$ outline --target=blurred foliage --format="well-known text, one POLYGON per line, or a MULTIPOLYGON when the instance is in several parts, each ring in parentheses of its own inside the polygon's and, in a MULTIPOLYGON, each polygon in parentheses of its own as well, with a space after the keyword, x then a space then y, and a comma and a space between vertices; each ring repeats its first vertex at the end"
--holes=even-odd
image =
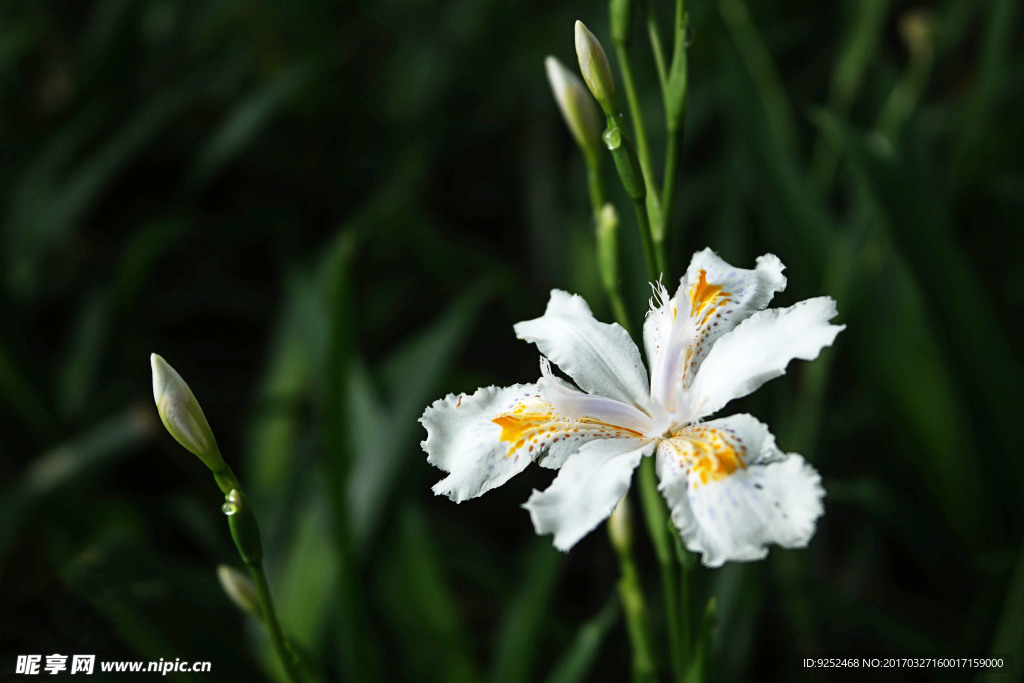
MULTIPOLYGON (((429 493, 438 477, 417 446, 421 409, 442 394, 535 378, 536 352, 513 338, 512 322, 538 316, 551 286, 580 292, 608 319, 595 271, 583 166, 550 98, 541 63, 547 53, 572 64, 572 19, 608 36, 603 4, 390 0, 371 3, 115 0, 75 3, 43 1, 0 3, 0 658, 5 670, 22 653, 96 653, 100 659, 211 659, 217 681, 278 676, 258 628, 219 592, 216 564, 237 563, 208 472, 159 430, 149 392, 149 352, 162 353, 191 384, 262 520, 270 579, 286 628, 329 680, 559 681, 618 680, 628 675, 628 645, 613 595, 617 566, 603 533, 593 533, 566 556, 535 537, 521 503, 552 476, 535 468, 486 496, 458 507, 429 493)), ((800 656, 815 654, 980 655, 1024 652, 1024 462, 1021 458, 1024 164, 1024 37, 1018 0, 790 2, 716 0, 689 4, 691 96, 670 264, 678 277, 693 251, 708 245, 739 266, 770 250, 790 267, 782 305, 825 292, 837 298, 847 330, 817 363, 796 368, 741 405, 773 426, 783 449, 804 452, 826 477, 826 513, 807 551, 773 551, 768 561, 698 573, 698 612, 713 594, 719 627, 707 667, 725 680, 800 676, 800 656)), ((638 321, 648 297, 636 235, 625 222, 623 233, 627 299, 638 321)), ((633 48, 646 115, 661 130, 653 60, 638 21, 633 48)), ((650 0, 667 27, 672 3, 650 0)))

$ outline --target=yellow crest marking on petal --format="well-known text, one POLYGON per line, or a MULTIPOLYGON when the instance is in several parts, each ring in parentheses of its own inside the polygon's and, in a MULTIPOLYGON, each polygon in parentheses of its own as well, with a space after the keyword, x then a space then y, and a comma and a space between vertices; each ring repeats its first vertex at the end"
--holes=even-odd
POLYGON ((690 317, 706 321, 719 307, 730 299, 732 293, 724 291, 722 285, 709 284, 707 280, 707 273, 705 269, 700 269, 698 275, 698 281, 691 286, 689 291, 690 307, 690 317))
MULTIPOLYGON (((707 271, 701 268, 698 272, 698 280, 690 286, 688 294, 690 306, 689 317, 695 329, 695 341, 687 348, 683 368, 684 386, 688 385, 694 375, 698 350, 703 350, 709 331, 718 324, 718 318, 722 317, 720 310, 732 301, 732 293, 723 289, 722 285, 707 282, 707 271)), ((725 314, 732 313, 728 309, 725 314)))
POLYGON ((558 417, 552 412, 544 413, 535 412, 527 413, 518 409, 510 413, 503 414, 491 420, 502 428, 502 432, 499 438, 502 442, 512 443, 520 447, 536 432, 558 417))
POLYGON ((706 427, 701 425, 692 425, 674 433, 671 440, 664 442, 672 448, 684 468, 696 475, 692 480, 693 488, 716 481, 722 480, 740 470, 746 469, 746 449, 739 438, 724 430, 706 427))
POLYGON ((535 400, 529 405, 519 402, 509 411, 490 420, 501 428, 500 441, 511 445, 505 457, 510 457, 529 443, 529 453, 535 453, 538 447, 545 447, 548 441, 555 443, 566 435, 583 431, 592 435, 611 437, 631 436, 639 438, 643 435, 637 431, 591 418, 584 418, 577 420, 568 420, 558 415, 550 404, 535 400), (538 444, 538 437, 543 442, 538 444))

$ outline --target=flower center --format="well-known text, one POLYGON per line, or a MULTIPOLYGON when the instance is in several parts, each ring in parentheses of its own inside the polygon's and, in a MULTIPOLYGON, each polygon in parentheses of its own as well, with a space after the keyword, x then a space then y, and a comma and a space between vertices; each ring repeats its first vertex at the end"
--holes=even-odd
POLYGON ((671 437, 673 431, 680 423, 675 414, 670 410, 659 400, 653 400, 651 415, 652 423, 650 428, 645 435, 645 437, 659 439, 666 439, 671 437))

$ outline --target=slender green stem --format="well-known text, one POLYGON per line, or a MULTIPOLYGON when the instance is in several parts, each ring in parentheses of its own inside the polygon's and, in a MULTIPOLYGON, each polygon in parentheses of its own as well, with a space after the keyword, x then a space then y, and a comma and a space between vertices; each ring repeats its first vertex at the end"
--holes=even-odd
POLYGON ((633 128, 636 139, 637 153, 646 184, 649 190, 654 187, 654 178, 645 126, 635 85, 634 77, 628 50, 624 44, 616 43, 615 46, 626 92, 627 101, 633 123, 633 128))
POLYGON ((667 69, 664 49, 662 43, 657 21, 652 4, 649 0, 645 0, 643 4, 646 17, 646 24, 660 85, 664 94, 667 85, 667 69))
POLYGON ((306 678, 301 674, 301 666, 295 653, 286 639, 281 628, 273 603, 261 561, 250 565, 249 567, 266 626, 275 649, 289 679, 293 683, 298 683, 306 678))
POLYGON ((599 167, 588 160, 587 167, 587 185, 593 214, 596 220, 606 201, 606 194, 604 182, 599 167))
MULTIPOLYGON (((690 575, 691 570, 684 564, 681 569, 679 587, 680 585, 679 638, 678 644, 681 649, 681 657, 684 667, 689 665, 692 659, 691 647, 693 642, 692 621, 692 613, 690 575)), ((681 673, 685 676, 685 670, 681 673)))
POLYGON ((666 621, 673 675, 674 681, 682 681, 685 669, 684 653, 688 647, 688 640, 684 642, 680 631, 678 586, 670 542, 668 517, 664 500, 657 490, 657 482, 653 459, 649 457, 644 459, 639 468, 638 476, 641 500, 645 519, 658 562, 664 596, 666 621))
POLYGON ((289 681, 296 683, 307 679, 302 664, 284 636, 275 610, 262 564, 263 546, 259 525, 253 509, 228 466, 222 462, 223 467, 218 469, 216 477, 220 486, 223 480, 232 480, 235 487, 226 493, 222 509, 226 516, 233 540, 243 562, 249 567, 264 623, 289 681))
POLYGON ((666 612, 665 618, 668 632, 669 649, 673 678, 678 683, 682 683, 684 675, 686 658, 683 650, 688 646, 682 639, 680 627, 678 584, 675 577, 674 564, 671 559, 666 563, 660 565, 660 572, 666 612))
POLYGON ((214 477, 215 481, 220 489, 225 495, 229 494, 232 490, 241 490, 241 486, 237 478, 231 469, 223 459, 218 450, 218 456, 221 460, 220 467, 213 470, 214 477))
POLYGON ((638 472, 638 483, 640 491, 641 502, 645 520, 658 563, 662 567, 671 566, 672 560, 668 537, 664 533, 667 522, 666 508, 663 500, 657 489, 657 481, 652 458, 645 458, 640 465, 638 472))
POLYGON ((655 250, 651 230, 651 226, 645 201, 643 198, 633 200, 634 207, 643 244, 646 264, 649 278, 652 282, 657 280, 664 269, 664 256, 659 254, 659 250, 655 250))
POLYGON ((634 683, 652 683, 657 680, 656 676, 653 644, 652 644, 647 610, 639 579, 639 575, 631 552, 619 549, 619 557, 621 574, 618 584, 618 590, 625 617, 633 654, 632 667, 634 683))
POLYGON ((687 19, 684 0, 677 0, 673 40, 673 50, 671 70, 668 85, 664 94, 666 109, 666 127, 667 131, 665 161, 661 199, 662 229, 656 233, 656 241, 660 236, 660 241, 664 243, 671 220, 677 180, 680 149, 688 99, 687 19))
POLYGON ((667 132, 665 166, 662 193, 662 215, 665 228, 660 232, 661 242, 664 243, 667 232, 667 228, 671 223, 671 219, 678 169, 678 161, 681 135, 678 130, 670 128, 667 132))

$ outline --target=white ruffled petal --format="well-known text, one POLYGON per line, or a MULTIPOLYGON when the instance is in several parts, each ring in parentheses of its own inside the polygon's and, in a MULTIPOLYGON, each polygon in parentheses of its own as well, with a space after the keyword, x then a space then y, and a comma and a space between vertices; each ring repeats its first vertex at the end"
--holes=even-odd
POLYGON ((560 290, 553 290, 543 317, 515 324, 515 330, 519 338, 536 343, 541 352, 574 380, 577 385, 588 393, 607 397, 631 405, 645 407, 648 402, 647 374, 640 357, 639 351, 627 332, 617 324, 605 324, 597 321, 583 298, 560 290))
POLYGON ((651 393, 653 398, 671 411, 675 411, 675 399, 679 389, 689 387, 698 368, 716 341, 752 314, 766 307, 775 293, 785 288, 786 280, 782 273, 784 266, 777 257, 768 253, 758 258, 754 270, 732 267, 708 249, 695 254, 675 295, 669 298, 664 287, 658 284, 644 328, 644 343, 651 369, 651 393))
POLYGON ((688 549, 701 553, 704 565, 716 567, 727 561, 749 561, 765 558, 770 543, 790 548, 804 547, 813 535, 817 518, 823 514, 822 498, 824 494, 818 473, 798 455, 781 453, 766 426, 750 415, 740 414, 681 429, 658 446, 656 465, 662 491, 672 511, 672 517, 688 549))
POLYGON ((794 359, 812 360, 817 357, 821 349, 832 344, 836 336, 846 326, 829 324, 829 320, 837 314, 835 301, 827 296, 802 301, 786 309, 770 309, 756 313, 738 326, 730 333, 719 339, 698 369, 694 381, 687 394, 692 416, 697 418, 712 414, 734 399, 750 394, 765 382, 784 373, 789 362, 794 359))
POLYGON ((637 435, 636 431, 595 418, 571 419, 560 415, 556 408, 542 398, 538 385, 517 385, 507 388, 488 387, 480 389, 472 395, 449 395, 427 408, 420 420, 427 430, 427 439, 420 444, 427 453, 429 462, 451 474, 433 487, 434 493, 446 495, 458 502, 475 497, 502 484, 535 460, 546 467, 556 468, 583 445, 592 440, 637 435))
POLYGON ((435 494, 444 494, 458 502, 477 496, 503 483, 526 467, 532 459, 532 453, 525 457, 521 452, 509 452, 509 444, 501 441, 502 427, 492 419, 510 410, 518 403, 538 393, 535 385, 516 385, 508 388, 489 387, 478 389, 472 396, 451 394, 428 407, 420 419, 427 431, 427 439, 420 444, 427 453, 428 462, 451 474, 433 487, 435 494))
POLYGON ((628 491, 632 474, 643 456, 653 450, 653 442, 646 443, 636 438, 618 438, 591 441, 567 459, 552 484, 543 492, 535 490, 524 506, 530 513, 537 534, 554 533, 554 546, 565 552, 611 514, 618 502, 628 491))

